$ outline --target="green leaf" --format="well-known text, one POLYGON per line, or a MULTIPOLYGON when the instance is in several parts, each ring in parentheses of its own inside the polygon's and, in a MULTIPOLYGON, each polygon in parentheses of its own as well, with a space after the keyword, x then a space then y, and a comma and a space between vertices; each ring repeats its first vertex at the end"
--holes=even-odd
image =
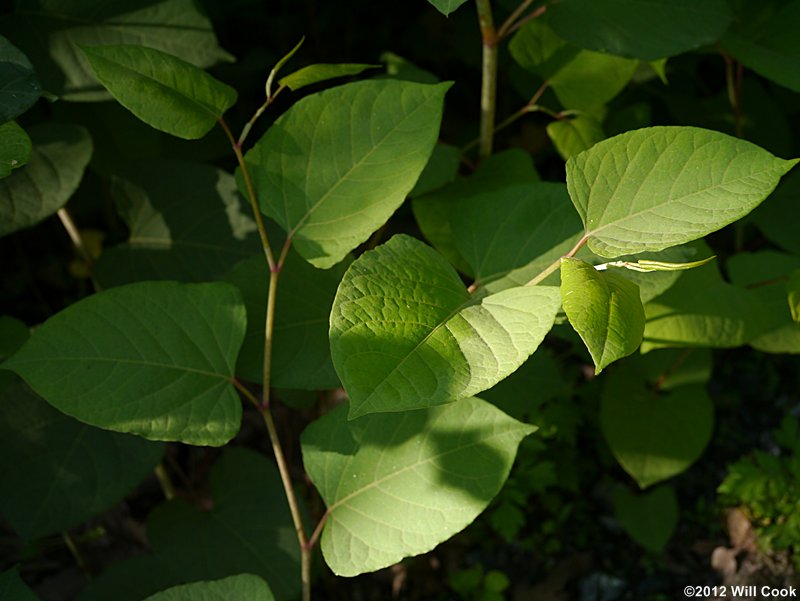
POLYGON ((476 394, 492 386, 515 371, 536 349, 552 326, 560 303, 558 289, 547 286, 512 288, 477 301, 470 296, 455 271, 430 247, 406 235, 397 235, 385 244, 360 256, 346 272, 336 296, 331 315, 330 343, 334 366, 350 397, 350 419, 370 413, 424 408, 447 403, 476 394))
POLYGON ((0 600, 5 601, 40 601, 33 593, 25 584, 20 577, 18 568, 15 567, 0 573, 0 600))
POLYGON ((386 65, 386 75, 400 80, 415 82, 425 84, 435 84, 440 82, 440 79, 432 73, 419 67, 410 61, 403 57, 391 52, 383 52, 380 57, 380 61, 386 65))
POLYGON ((612 498, 616 517, 620 524, 635 541, 647 549, 654 552, 660 552, 672 536, 678 524, 679 509, 677 500, 673 489, 667 486, 662 486, 646 493, 635 494, 625 489, 618 489, 612 498))
POLYGON ((367 69, 380 67, 380 65, 364 64, 313 64, 302 68, 280 79, 278 83, 289 88, 294 91, 298 90, 309 85, 336 78, 360 74, 367 69))
POLYGON ((28 0, 19 4, 16 13, 3 19, 0 30, 24 51, 35 65, 44 88, 65 100, 76 101, 108 100, 110 96, 93 75, 89 63, 79 50, 80 46, 127 44, 144 46, 169 53, 202 68, 209 67, 221 61, 231 61, 232 57, 218 45, 211 23, 194 0, 115 0, 111 2, 98 2, 94 0, 28 0))
POLYGON ((95 278, 105 288, 142 280, 172 280, 198 282, 221 278, 238 262, 261 250, 261 245, 254 220, 238 193, 234 179, 231 175, 208 165, 160 159, 135 163, 128 166, 123 176, 112 179, 111 192, 118 210, 130 230, 128 242, 105 250, 96 264, 95 278))
POLYGON ((787 215, 796 214, 800 192, 800 169, 790 173, 784 178, 771 196, 753 212, 752 219, 764 235, 772 242, 784 249, 795 254, 800 254, 800 238, 797 234, 797 227, 793 219, 787 219, 787 215))
POLYGON ((800 270, 795 270, 790 275, 786 286, 788 302, 792 319, 795 323, 800 323, 800 270))
POLYGON ((548 22, 560 36, 583 48, 650 61, 679 54, 717 41, 725 33, 731 18, 729 6, 724 0, 705 0, 701 3, 691 0, 653 0, 646 2, 635 0, 564 0, 547 7, 548 22))
POLYGON ((764 330, 764 318, 759 303, 753 292, 729 284, 721 279, 718 267, 714 262, 705 266, 685 272, 670 289, 645 306, 646 322, 641 352, 664 347, 696 347, 729 348, 744 345, 764 330))
POLYGON ((800 75, 793 67, 800 59, 800 39, 798 39, 796 25, 800 16, 800 1, 792 0, 785 2, 745 2, 739 24, 728 31, 720 42, 727 52, 749 69, 796 92, 800 92, 800 75), (762 21, 759 14, 759 8, 769 15, 762 21), (759 26, 753 26, 754 20, 759 26))
POLYGON ((791 283, 790 277, 794 271, 800 269, 800 257, 772 251, 762 251, 754 253, 736 253, 726 264, 732 283, 747 288, 753 299, 753 305, 756 317, 751 318, 759 328, 757 334, 747 341, 753 347, 763 352, 776 353, 800 353, 800 325, 793 320, 791 307, 787 302, 787 288, 791 283))
POLYGON ((628 132, 602 142, 567 161, 567 184, 571 198, 583 221, 590 250, 601 256, 611 258, 626 254, 660 250, 703 237, 746 215, 772 192, 779 180, 798 160, 783 160, 746 141, 708 130, 691 127, 653 127, 628 132))
POLYGON ((14 354, 28 339, 30 335, 27 325, 20 321, 9 316, 0 316, 0 362, 14 354))
MULTIPOLYGON (((637 70, 638 61, 582 49, 564 40, 549 27, 541 17, 525 24, 514 36, 509 45, 509 50, 517 63, 525 69, 545 79, 552 88, 562 105, 569 109, 588 109, 604 105, 622 91, 637 70)), ((546 13, 555 9, 551 6, 546 13)))
POLYGON ((468 0, 428 0, 430 4, 434 6, 438 11, 447 16, 453 12, 468 0))
POLYGON ((241 416, 241 403, 231 383, 236 358, 244 336, 246 314, 238 291, 228 284, 181 284, 170 282, 146 282, 116 288, 85 298, 52 317, 37 329, 36 334, 3 366, 23 377, 34 390, 59 410, 86 423, 110 430, 133 433, 152 440, 173 440, 190 444, 218 446, 227 442, 238 432, 241 416))
POLYGON ((154 128, 184 139, 197 139, 203 137, 217 122, 225 111, 236 102, 237 94, 234 89, 220 82, 199 68, 181 59, 161 51, 141 46, 118 45, 106 46, 81 47, 98 79, 118 101, 140 119, 154 128))
POLYGON ((92 153, 92 144, 88 134, 82 127, 64 124, 42 124, 32 127, 29 132, 34 146, 28 164, 0 182, 0 236, 34 225, 54 214, 63 207, 79 185, 92 153))
POLYGON ((635 369, 635 364, 626 364, 626 368, 615 370, 608 379, 601 398, 600 421, 604 436, 614 456, 623 468, 643 489, 683 472, 699 458, 710 440, 713 428, 713 404, 705 390, 705 383, 677 387, 666 393, 657 391, 650 387, 641 373, 635 369))
POLYGON ((406 557, 426 552, 467 526, 484 510, 506 480, 520 441, 535 429, 510 418, 489 404, 476 398, 469 398, 441 407, 392 415, 373 415, 348 423, 346 406, 340 407, 308 426, 301 439, 305 468, 326 503, 328 517, 320 545, 327 564, 339 576, 352 576, 389 566, 406 557))
POLYGON ((547 132, 560 156, 565 160, 590 148, 595 144, 601 141, 606 137, 599 122, 587 115, 580 115, 572 119, 565 119, 553 121, 547 125, 547 132))
POLYGON ((13 170, 23 166, 28 162, 31 152, 31 141, 26 132, 12 120, 0 125, 0 179, 4 178, 10 175, 13 170))
POLYGON ((336 264, 389 218, 412 189, 429 158, 437 139, 444 95, 450 84, 426 85, 387 79, 358 82, 323 91, 300 100, 281 116, 246 155, 262 210, 284 228, 301 256, 318 268, 327 268, 336 264))
POLYGON ((205 507, 195 506, 180 498, 158 505, 147 518, 146 531, 151 550, 150 554, 133 558, 114 565, 89 583, 76 601, 139 601, 168 587, 194 581, 219 579, 244 573, 254 574, 267 581, 277 601, 294 601, 300 597, 300 552, 279 475, 274 463, 262 455, 244 448, 227 447, 211 469, 209 483, 210 495, 203 495, 205 507))
POLYGON ((11 120, 27 111, 38 99, 41 93, 41 89, 32 66, 27 57, 4 37, 0 35, 0 124, 11 120))
POLYGON ((456 147, 441 143, 437 143, 426 165, 414 187, 409 193, 409 197, 415 198, 439 189, 453 181, 456 177, 461 159, 461 151, 456 147))
POLYGON ((609 364, 634 352, 641 344, 645 320, 638 287, 615 272, 600 272, 591 265, 578 259, 564 257, 561 264, 561 293, 564 310, 570 322, 586 345, 594 361, 598 375, 609 364))
POLYGON ((214 581, 206 581, 176 586, 149 597, 143 601, 274 601, 274 597, 267 583, 260 577, 250 574, 242 574, 214 581))
MULTIPOLYGON (((272 358, 271 382, 273 387, 316 390, 340 386, 331 358, 328 335, 330 314, 337 288, 348 265, 347 260, 328 270, 316 270, 292 250, 288 255, 281 275, 277 293, 272 358)), ((240 289, 248 311, 247 330, 235 373, 244 379, 254 382, 262 382, 265 318, 269 273, 263 253, 239 263, 225 279, 240 289)))
POLYGON ((498 192, 507 186, 517 183, 531 183, 539 181, 539 176, 535 169, 530 155, 518 149, 510 149, 491 156, 480 163, 477 170, 468 177, 457 179, 452 183, 432 193, 413 199, 412 208, 418 224, 424 235, 451 264, 464 273, 474 276, 474 271, 455 246, 459 236, 454 235, 451 222, 453 215, 458 213, 458 205, 463 199, 492 192, 498 192))
POLYGON ((14 384, 0 391, 0 469, 3 473, 5 492, 0 498, 0 514, 24 540, 29 541, 47 535, 66 531, 116 503, 133 490, 152 470, 162 457, 165 446, 128 435, 104 431, 84 424, 55 410, 18 379, 14 384))

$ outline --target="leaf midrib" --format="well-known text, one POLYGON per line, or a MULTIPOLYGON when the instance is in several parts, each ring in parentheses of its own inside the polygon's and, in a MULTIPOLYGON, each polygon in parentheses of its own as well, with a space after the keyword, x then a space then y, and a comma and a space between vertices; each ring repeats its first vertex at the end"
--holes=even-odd
POLYGON ((19 360, 11 361, 12 365, 27 364, 49 363, 54 361, 59 362, 86 362, 117 363, 150 367, 154 367, 186 372, 213 377, 226 381, 231 381, 230 375, 193 368, 180 365, 174 365, 145 361, 129 359, 122 359, 107 357, 58 357, 48 356, 41 359, 35 359, 19 360))

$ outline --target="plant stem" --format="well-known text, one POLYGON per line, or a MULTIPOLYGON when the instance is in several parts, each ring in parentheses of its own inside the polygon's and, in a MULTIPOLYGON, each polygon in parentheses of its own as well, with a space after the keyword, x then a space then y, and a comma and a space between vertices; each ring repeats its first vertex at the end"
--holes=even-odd
POLYGON ((244 127, 237 142, 240 148, 243 147, 245 141, 252 127, 258 119, 286 86, 281 85, 274 93, 267 97, 265 101, 254 114, 244 127))
POLYGON ((155 475, 161 487, 163 493, 166 499, 170 500, 174 499, 176 495, 174 486, 162 462, 160 463, 154 468, 155 475))
POLYGON ((62 534, 62 538, 64 542, 80 569, 86 577, 87 579, 91 579, 91 573, 85 560, 76 544, 67 531, 63 531, 62 534))
POLYGON ((742 138, 742 119, 741 92, 743 73, 743 66, 722 50, 720 50, 726 66, 726 84, 728 97, 734 116, 736 137, 742 138))
POLYGON ((93 269, 94 259, 76 225, 66 208, 61 208, 56 213, 74 245, 87 265, 90 271, 93 269))
POLYGON ((585 244, 588 240, 588 235, 584 235, 580 239, 570 251, 556 260, 531 280, 524 285, 527 286, 534 286, 542 281, 559 268, 563 258, 569 258, 574 257, 577 253, 585 244))
POLYGON ((480 132, 479 156, 483 158, 490 156, 492 151, 496 105, 497 70, 497 36, 494 24, 490 0, 476 0, 483 47, 480 132))
POLYGON ((526 23, 542 15, 547 9, 546 4, 537 8, 529 14, 521 18, 523 14, 536 0, 524 0, 512 13, 497 31, 497 37, 498 41, 504 39, 509 35, 521 27, 526 23))
POLYGON ((241 150, 241 146, 235 139, 230 129, 224 119, 220 117, 219 122, 228 137, 241 169, 243 179, 246 187, 248 199, 257 225, 263 248, 269 267, 271 271, 275 268, 275 262, 274 257, 264 222, 255 192, 254 186, 241 150))

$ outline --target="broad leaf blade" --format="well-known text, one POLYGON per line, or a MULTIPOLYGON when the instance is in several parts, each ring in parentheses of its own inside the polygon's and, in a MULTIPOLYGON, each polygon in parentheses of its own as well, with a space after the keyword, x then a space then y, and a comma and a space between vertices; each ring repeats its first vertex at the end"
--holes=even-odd
POLYGON ((130 164, 124 173, 112 180, 111 192, 117 208, 129 228, 130 236, 126 243, 106 249, 95 266, 95 277, 104 288, 145 280, 174 280, 192 282, 210 281, 223 277, 235 264, 259 251, 261 246, 256 226, 249 209, 240 197, 233 177, 228 173, 204 164, 159 159, 130 164))
POLYGON ((590 249, 602 257, 612 258, 626 254, 660 250, 700 238, 746 215, 770 194, 782 176, 796 164, 799 160, 783 160, 746 141, 708 130, 691 127, 653 127, 628 132, 604 141, 567 161, 567 183, 570 195, 584 223, 590 249))
POLYGON ((45 0, 27 0, 17 4, 17 11, 0 22, 0 30, 24 51, 35 65, 42 84, 45 89, 65 100, 86 102, 111 99, 108 92, 98 83, 85 56, 80 51, 78 47, 115 44, 128 44, 145 46, 169 53, 202 68, 209 67, 221 61, 231 61, 233 57, 218 46, 212 25, 195 0, 116 0, 112 2, 45 0))
POLYGON ((4 178, 10 175, 13 170, 23 166, 28 162, 31 152, 31 141, 26 132, 12 120, 0 125, 0 179, 4 178))
POLYGON ((197 139, 203 137, 216 123, 223 113, 235 103, 237 94, 235 90, 213 78, 200 68, 167 53, 143 46, 120 45, 81 47, 99 80, 119 102, 144 122, 158 130, 186 139, 197 139))
POLYGON ((397 235, 385 244, 361 256, 347 271, 338 290, 331 315, 330 341, 334 366, 350 398, 350 419, 372 412, 401 411, 435 406, 467 397, 487 389, 517 369, 536 349, 552 326, 560 303, 558 289, 546 286, 513 288, 484 298, 479 302, 472 299, 454 270, 431 248, 409 236, 397 235))
POLYGON ((606 137, 600 124, 594 118, 584 115, 580 115, 572 119, 565 119, 554 121, 548 124, 546 129, 549 136, 560 156, 566 160, 588 149, 606 137))
POLYGON ((448 16, 468 0, 428 0, 430 4, 434 6, 437 10, 443 14, 443 15, 448 16))
MULTIPOLYGON (((327 270, 317 270, 292 251, 287 257, 281 276, 277 294, 273 344, 271 382, 273 387, 311 390, 337 388, 340 384, 332 363, 328 334, 329 319, 337 288, 348 265, 347 260, 327 270)), ((269 274, 265 259, 262 253, 238 264, 226 275, 226 280, 240 288, 248 314, 247 331, 237 365, 237 374, 244 379, 254 382, 262 382, 265 319, 269 274)))
POLYGON ((302 68, 280 79, 278 83, 289 88, 294 91, 298 90, 309 85, 336 78, 360 74, 367 69, 380 67, 380 65, 362 64, 333 64, 322 63, 318 64, 313 64, 302 68))
POLYGON ((415 198, 437 190, 453 181, 456 177, 461 159, 461 152, 457 147, 441 143, 437 143, 426 165, 414 187, 409 193, 409 198, 415 198))
POLYGON ((245 309, 238 291, 228 284, 180 284, 169 282, 147 282, 120 287, 97 294, 72 305, 43 324, 25 346, 2 365, 24 378, 36 392, 58 409, 86 423, 110 430, 133 433, 154 440, 174 440, 197 445, 223 445, 238 432, 241 415, 241 403, 231 383, 236 358, 245 333, 245 309))
POLYGON ((14 354, 28 339, 30 335, 28 327, 22 322, 9 316, 0 316, 0 361, 1 361, 14 354))
POLYGON ((717 41, 726 31, 731 19, 728 3, 723 0, 651 0, 645 3, 638 0, 563 0, 548 7, 548 22, 558 34, 580 47, 612 54, 637 58, 644 60, 654 60, 679 54, 717 41))
POLYGON ((677 500, 673 489, 668 486, 661 486, 649 492, 636 495, 626 489, 620 489, 614 494, 613 501, 615 516, 625 530, 633 539, 645 548, 654 552, 660 552, 672 536, 678 524, 679 509, 677 500))
POLYGON ((637 286, 618 274, 611 272, 599 272, 592 266, 578 259, 564 258, 561 264, 561 293, 564 309, 569 320, 588 348, 596 366, 596 373, 600 373, 609 364, 634 352, 641 343, 645 322, 644 311, 637 286))
POLYGON ((144 479, 161 459, 165 446, 128 435, 105 431, 81 423, 54 409, 19 381, 0 391, 0 466, 7 491, 0 497, 0 513, 25 541, 68 530, 119 501, 144 479))
POLYGON ((274 597, 267 583, 260 577, 250 574, 242 574, 218 580, 198 582, 177 586, 148 597, 143 601, 274 601, 274 597))
POLYGON ((277 120, 266 134, 246 155, 262 210, 286 230, 299 254, 318 268, 327 268, 337 263, 388 219, 410 192, 427 162, 437 139, 444 95, 450 84, 425 85, 387 79, 358 82, 327 90, 302 99, 277 120))
POLYGON ((25 112, 38 100, 41 90, 31 63, 25 55, 4 37, 0 35, 0 124, 11 120, 25 112))
POLYGON ((33 148, 28 164, 0 182, 0 236, 34 225, 54 214, 63 207, 77 188, 92 154, 92 143, 86 130, 79 126, 62 124, 43 124, 31 127, 30 132, 33 148))
POLYGON ((601 400, 600 420, 603 434, 616 459, 643 489, 683 472, 699 458, 710 440, 713 428, 713 404, 705 389, 705 383, 677 387, 668 392, 655 391, 631 363, 625 370, 615 370, 606 383, 601 400))
POLYGON ((326 562, 338 575, 351 576, 389 566, 407 557, 428 551, 471 523, 499 491, 506 479, 520 441, 535 429, 531 426, 520 423, 480 399, 470 398, 442 407, 393 415, 373 415, 348 423, 346 407, 340 407, 310 425, 302 435, 303 460, 306 470, 325 501, 329 516, 320 542, 326 562))

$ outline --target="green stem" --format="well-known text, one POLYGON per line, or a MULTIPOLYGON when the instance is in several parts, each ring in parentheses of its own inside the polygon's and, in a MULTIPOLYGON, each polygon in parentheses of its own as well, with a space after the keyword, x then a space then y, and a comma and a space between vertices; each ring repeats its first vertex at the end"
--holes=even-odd
POLYGON ((87 265, 90 271, 93 270, 94 260, 78 228, 66 208, 61 208, 56 212, 59 218, 73 244, 87 265))
POLYGON ((163 493, 166 499, 170 500, 174 499, 176 495, 174 486, 162 462, 160 463, 154 468, 155 475, 161 487, 163 493))
POLYGON ((478 15, 483 45, 480 132, 479 156, 483 158, 490 156, 492 152, 496 106, 497 68, 497 40, 490 0, 476 0, 478 15))
POLYGON ((62 534, 62 538, 64 542, 80 569, 86 577, 87 579, 91 579, 91 573, 84 558, 76 544, 67 531, 63 531, 62 534))
POLYGON ((560 267, 562 259, 574 257, 577 253, 585 244, 588 240, 588 235, 581 236, 581 238, 570 251, 556 260, 531 280, 524 285, 527 286, 535 286, 554 272, 560 267))
POLYGON ((240 148, 243 147, 245 141, 254 124, 280 93, 286 86, 281 85, 274 93, 267 97, 265 101, 254 114, 248 122, 244 126, 237 143, 240 148))

